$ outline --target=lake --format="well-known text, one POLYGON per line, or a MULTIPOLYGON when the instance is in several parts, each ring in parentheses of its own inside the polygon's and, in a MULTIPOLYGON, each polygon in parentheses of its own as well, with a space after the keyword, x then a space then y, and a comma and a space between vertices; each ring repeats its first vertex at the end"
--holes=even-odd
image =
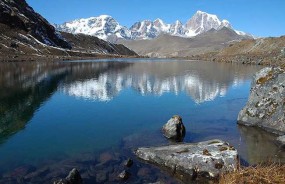
POLYGON ((176 113, 182 117, 186 130, 185 142, 195 142, 218 138, 228 142, 237 148, 243 164, 253 164, 270 159, 285 162, 285 153, 280 152, 273 142, 275 136, 258 129, 240 126, 236 124, 237 115, 246 103, 250 89, 250 85, 253 74, 261 68, 260 66, 239 65, 210 62, 156 59, 119 59, 111 60, 56 62, 0 63, 0 183, 49 183, 58 178, 65 177, 73 167, 77 167, 86 183, 117 183, 117 174, 125 168, 121 164, 128 158, 134 159, 134 165, 130 170, 132 175, 128 182, 135 183, 155 182, 159 180, 179 183, 166 172, 137 160, 131 151, 140 146, 150 146, 165 145, 170 143, 162 136, 161 127, 176 113))

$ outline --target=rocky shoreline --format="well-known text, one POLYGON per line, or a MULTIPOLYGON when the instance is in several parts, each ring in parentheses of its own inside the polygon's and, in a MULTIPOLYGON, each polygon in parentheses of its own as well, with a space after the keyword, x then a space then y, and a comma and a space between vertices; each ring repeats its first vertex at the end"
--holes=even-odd
POLYGON ((52 62, 63 61, 82 60, 80 61, 87 60, 105 59, 124 58, 144 58, 139 56, 120 55, 103 55, 97 54, 99 55, 87 56, 52 56, 54 55, 46 56, 40 56, 42 57, 36 56, 31 56, 27 55, 19 56, 0 57, 0 62, 52 62))

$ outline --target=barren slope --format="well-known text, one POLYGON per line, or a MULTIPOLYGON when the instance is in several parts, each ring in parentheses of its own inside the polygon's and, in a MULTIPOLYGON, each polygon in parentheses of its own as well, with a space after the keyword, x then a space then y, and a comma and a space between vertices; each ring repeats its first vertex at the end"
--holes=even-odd
POLYGON ((214 54, 208 53, 200 56, 196 56, 196 59, 200 59, 213 60, 223 62, 235 62, 251 64, 272 65, 280 65, 285 63, 285 36, 280 36, 282 37, 277 37, 261 38, 253 40, 254 39, 248 40, 244 40, 230 45, 219 52, 214 54))
POLYGON ((237 34, 232 30, 225 27, 218 31, 213 29, 207 32, 192 38, 185 38, 167 35, 167 34, 159 36, 158 38, 151 40, 144 40, 126 41, 120 40, 119 43, 121 43, 133 50, 140 55, 145 55, 153 57, 185 57, 200 54, 211 52, 216 52, 220 50, 228 45, 233 41, 241 40, 247 38, 241 36, 237 34))

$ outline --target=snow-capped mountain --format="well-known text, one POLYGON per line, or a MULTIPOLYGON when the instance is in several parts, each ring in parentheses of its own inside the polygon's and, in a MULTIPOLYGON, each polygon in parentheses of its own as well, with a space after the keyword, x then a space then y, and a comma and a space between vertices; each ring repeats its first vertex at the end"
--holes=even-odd
MULTIPOLYGON (((102 15, 98 17, 93 17, 85 19, 80 19, 65 23, 61 25, 54 25, 60 31, 68 32, 76 34, 81 33, 98 37, 105 40, 111 41, 119 39, 133 40, 150 39, 155 38, 161 34, 169 34, 174 36, 187 37, 193 37, 200 34, 208 31, 212 29, 219 30, 225 27, 233 29, 229 21, 225 20, 221 20, 215 15, 200 11, 197 11, 184 25, 178 20, 172 24, 168 24, 159 18, 153 21, 149 20, 145 20, 138 22, 134 23, 129 29, 126 27, 119 24, 115 19, 110 16, 106 15, 102 15)), ((239 31, 234 30, 237 34, 242 35, 246 35, 246 33, 239 31)))
POLYGON ((183 24, 178 20, 173 24, 171 24, 169 32, 169 34, 176 36, 181 36, 185 35, 186 31, 186 30, 183 24))
POLYGON ((160 30, 154 27, 154 22, 153 22, 149 20, 145 20, 141 22, 136 22, 130 29, 132 36, 133 39, 151 39, 156 37, 160 34, 160 30))
POLYGON ((69 22, 67 22, 61 25, 56 25, 54 26, 58 29, 57 30, 71 33, 75 34, 79 34, 80 33, 95 36, 101 39, 107 40, 114 37, 118 38, 129 39, 131 38, 131 34, 128 28, 125 27, 120 25, 115 19, 108 15, 102 15, 98 17, 92 17, 85 19, 80 19, 69 22))
POLYGON ((191 19, 187 21, 186 26, 185 24, 186 34, 189 37, 198 35, 199 34, 203 33, 213 28, 217 30, 223 28, 221 27, 225 27, 232 28, 229 22, 230 21, 224 20, 221 21, 216 15, 206 13, 201 11, 197 11, 191 19))

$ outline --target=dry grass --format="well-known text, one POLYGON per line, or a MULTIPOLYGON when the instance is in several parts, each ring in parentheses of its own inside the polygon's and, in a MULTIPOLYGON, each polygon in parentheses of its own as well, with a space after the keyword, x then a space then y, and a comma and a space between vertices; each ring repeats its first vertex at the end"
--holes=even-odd
POLYGON ((285 164, 281 165, 282 164, 271 163, 269 164, 262 164, 252 167, 254 166, 243 168, 242 168, 234 172, 221 175, 219 183, 222 184, 285 184, 285 164))

